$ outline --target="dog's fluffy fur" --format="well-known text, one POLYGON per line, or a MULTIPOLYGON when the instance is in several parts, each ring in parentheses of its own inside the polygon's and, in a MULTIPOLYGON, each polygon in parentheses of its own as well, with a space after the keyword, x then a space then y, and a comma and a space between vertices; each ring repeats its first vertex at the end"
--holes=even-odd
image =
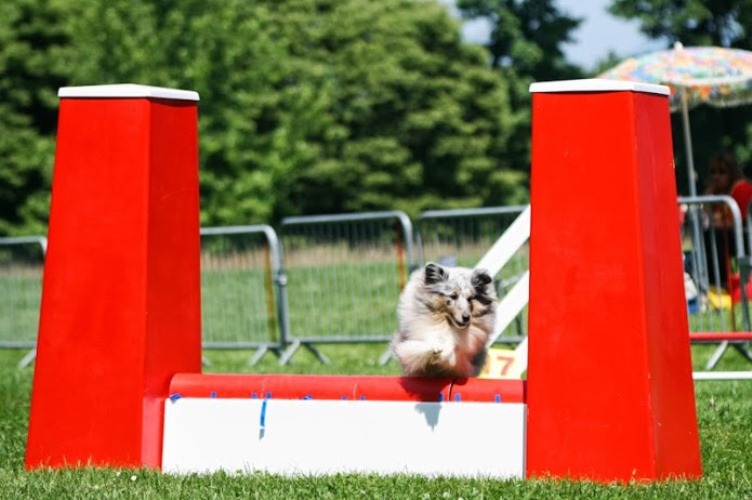
POLYGON ((399 331, 392 342, 392 349, 406 376, 467 377, 477 375, 485 362, 487 341, 492 332, 495 320, 496 295, 491 277, 486 270, 441 266, 435 263, 429 263, 424 267, 413 272, 401 295, 398 307, 399 331))

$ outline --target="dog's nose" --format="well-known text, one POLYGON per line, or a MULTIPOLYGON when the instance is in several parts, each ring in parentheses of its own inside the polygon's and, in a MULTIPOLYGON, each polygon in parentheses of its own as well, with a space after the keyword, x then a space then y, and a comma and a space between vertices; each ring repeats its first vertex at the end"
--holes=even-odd
POLYGON ((462 317, 463 324, 468 322, 470 319, 470 315, 468 314, 463 314, 462 317))

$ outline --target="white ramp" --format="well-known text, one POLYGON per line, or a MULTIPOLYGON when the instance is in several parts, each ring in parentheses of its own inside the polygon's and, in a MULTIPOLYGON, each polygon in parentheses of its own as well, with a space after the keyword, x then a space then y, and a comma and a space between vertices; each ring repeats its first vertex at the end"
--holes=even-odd
MULTIPOLYGON (((495 276, 511 258, 514 254, 530 237, 531 208, 529 204, 512 224, 481 259, 475 267, 487 269, 491 275, 495 276)), ((501 334, 522 311, 529 301, 529 271, 526 271, 512 288, 499 302, 497 306, 494 332, 487 343, 488 348, 499 338, 501 334)), ((527 369, 527 362, 528 338, 526 337, 516 348, 516 360, 523 372, 527 369)))
POLYGON ((520 214, 504 233, 474 267, 488 270, 491 276, 495 276, 514 254, 530 237, 530 220, 531 208, 529 204, 520 214))
POLYGON ((501 299, 497 305, 495 325, 493 334, 489 339, 487 343, 489 347, 498 339, 501 334, 522 311, 529 301, 529 272, 526 271, 515 284, 509 292, 501 299))

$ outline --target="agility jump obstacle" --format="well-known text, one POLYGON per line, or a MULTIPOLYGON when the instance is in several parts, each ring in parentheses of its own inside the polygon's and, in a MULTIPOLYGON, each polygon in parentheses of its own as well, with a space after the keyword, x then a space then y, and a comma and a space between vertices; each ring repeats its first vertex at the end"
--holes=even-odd
POLYGON ((151 467, 169 471, 260 470, 284 473, 374 472, 506 477, 564 477, 613 482, 701 476, 701 468, 684 296, 667 92, 665 87, 594 79, 533 84, 533 141, 528 380, 462 380, 373 377, 223 375, 201 374, 197 122, 197 93, 133 85, 62 88, 47 257, 26 458, 26 468, 76 466, 151 467))

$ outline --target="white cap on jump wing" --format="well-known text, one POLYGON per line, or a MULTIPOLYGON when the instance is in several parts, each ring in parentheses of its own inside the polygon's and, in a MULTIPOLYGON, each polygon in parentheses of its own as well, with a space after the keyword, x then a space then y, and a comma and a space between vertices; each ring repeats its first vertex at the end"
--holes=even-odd
POLYGON ((644 92, 665 95, 670 95, 669 87, 662 85, 641 82, 621 80, 597 79, 578 79, 576 80, 569 80, 542 82, 535 82, 530 85, 529 89, 530 93, 583 92, 626 91, 644 92))
POLYGON ((197 92, 184 90, 135 84, 118 84, 63 87, 58 90, 58 97, 65 98, 156 98, 193 101, 199 101, 199 96, 197 92))

